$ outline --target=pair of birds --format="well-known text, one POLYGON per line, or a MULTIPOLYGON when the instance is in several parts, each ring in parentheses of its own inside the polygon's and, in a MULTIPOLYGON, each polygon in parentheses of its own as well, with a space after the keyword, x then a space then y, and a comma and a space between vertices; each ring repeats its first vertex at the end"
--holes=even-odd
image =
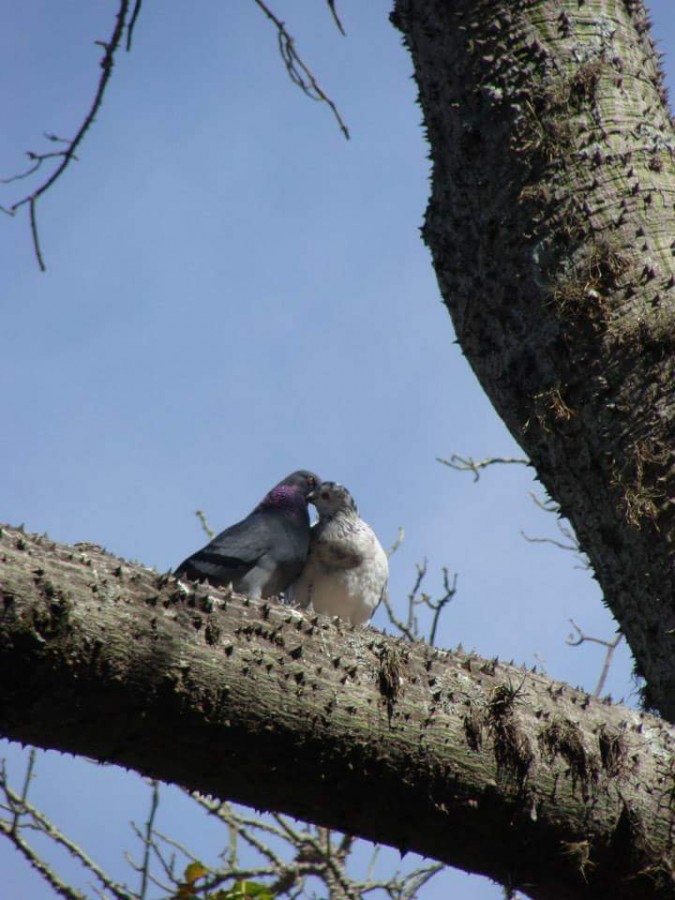
POLYGON ((354 625, 367 624, 385 592, 388 578, 388 562, 387 557, 372 529, 359 517, 356 505, 348 490, 336 482, 322 482, 314 473, 300 469, 286 477, 273 488, 246 518, 223 531, 208 544, 184 561, 174 572, 175 577, 207 581, 216 586, 232 585, 235 590, 255 598, 263 598, 284 593, 291 603, 305 609, 311 607, 315 612, 347 619, 354 625), (307 503, 315 505, 319 517, 317 523, 311 528, 307 503))

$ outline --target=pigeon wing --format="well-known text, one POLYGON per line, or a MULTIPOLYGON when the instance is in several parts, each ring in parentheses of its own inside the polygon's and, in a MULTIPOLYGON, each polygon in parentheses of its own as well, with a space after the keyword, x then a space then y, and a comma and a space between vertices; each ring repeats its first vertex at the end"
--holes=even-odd
POLYGON ((273 531, 266 522, 264 515, 257 511, 220 533, 213 540, 182 563, 174 573, 176 577, 184 576, 193 580, 207 580, 215 586, 224 586, 230 583, 237 584, 258 562, 270 550, 273 539, 273 531))

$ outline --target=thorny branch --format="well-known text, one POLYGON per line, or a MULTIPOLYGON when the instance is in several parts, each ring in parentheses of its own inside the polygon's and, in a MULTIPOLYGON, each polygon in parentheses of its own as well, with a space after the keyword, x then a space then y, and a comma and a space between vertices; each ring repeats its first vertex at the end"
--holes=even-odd
POLYGON ((51 820, 28 801, 27 797, 34 770, 34 749, 29 754, 27 769, 21 793, 17 793, 10 787, 4 763, 0 769, 0 811, 8 815, 8 819, 0 819, 0 833, 5 835, 24 857, 61 896, 77 900, 84 900, 84 895, 61 879, 52 867, 47 864, 25 838, 23 832, 32 831, 48 838, 63 849, 83 866, 115 900, 136 900, 136 896, 112 879, 77 845, 63 834, 51 820))
MULTIPOLYGON (((28 208, 31 234, 34 252, 41 271, 47 271, 40 241, 37 211, 38 201, 61 177, 73 161, 77 161, 76 152, 92 125, 102 106, 106 90, 113 72, 115 56, 121 45, 126 31, 125 50, 130 51, 143 0, 135 0, 130 14, 131 0, 119 0, 114 29, 108 41, 99 40, 94 42, 104 50, 100 63, 101 72, 92 103, 73 139, 65 139, 52 134, 43 134, 46 140, 64 145, 63 149, 46 152, 26 151, 30 164, 26 170, 15 175, 0 180, 0 184, 10 184, 34 175, 49 161, 57 161, 56 165, 49 175, 34 189, 9 206, 0 206, 0 210, 13 217, 24 205, 28 208)), ((277 29, 280 54, 290 78, 309 98, 327 104, 346 139, 350 137, 348 129, 335 103, 320 86, 315 76, 298 53, 293 39, 283 23, 263 0, 253 0, 256 4, 273 23, 277 29)), ((334 0, 325 0, 337 28, 345 35, 344 28, 336 10, 334 0)))
POLYGON ((160 797, 158 781, 150 781, 151 795, 148 817, 142 827, 131 824, 143 847, 142 861, 138 864, 125 853, 130 866, 141 875, 140 889, 136 891, 114 881, 79 847, 62 834, 54 824, 28 801, 27 796, 34 772, 36 752, 31 749, 21 791, 16 793, 9 785, 4 766, 0 770, 0 810, 6 817, 0 819, 0 830, 59 896, 72 900, 86 900, 86 894, 66 882, 25 839, 25 831, 32 831, 49 839, 72 855, 97 882, 92 888, 99 896, 119 900, 145 900, 152 884, 167 898, 182 896, 207 897, 220 888, 235 889, 238 884, 251 881, 268 889, 271 896, 297 898, 315 896, 315 889, 306 882, 311 878, 322 882, 326 896, 357 900, 379 890, 392 900, 414 900, 420 888, 445 867, 439 863, 429 864, 408 873, 397 872, 385 879, 374 877, 373 870, 377 849, 365 880, 354 879, 347 872, 347 865, 356 839, 318 826, 309 826, 278 814, 257 817, 246 810, 196 793, 184 792, 210 815, 227 827, 229 838, 222 855, 224 865, 213 868, 204 865, 195 851, 157 829, 156 820, 160 797), (189 864, 199 867, 198 886, 193 876, 189 883, 190 892, 185 893, 189 864), (247 865, 238 864, 240 841, 249 847, 247 865))

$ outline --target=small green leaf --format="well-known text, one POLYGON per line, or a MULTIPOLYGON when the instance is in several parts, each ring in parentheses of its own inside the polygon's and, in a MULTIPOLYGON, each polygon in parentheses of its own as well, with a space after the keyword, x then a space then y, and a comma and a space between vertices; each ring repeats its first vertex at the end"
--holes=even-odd
POLYGON ((203 877, 209 873, 209 869, 204 866, 201 862, 196 861, 189 864, 184 871, 184 878, 187 885, 193 886, 195 881, 203 877))

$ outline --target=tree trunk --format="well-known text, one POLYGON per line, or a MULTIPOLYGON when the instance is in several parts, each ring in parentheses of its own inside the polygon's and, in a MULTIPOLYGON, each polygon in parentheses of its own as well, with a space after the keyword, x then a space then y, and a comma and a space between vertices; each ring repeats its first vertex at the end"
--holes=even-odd
POLYGON ((127 766, 147 775, 260 808, 277 810, 481 873, 540 898, 646 898, 675 896, 672 855, 675 731, 651 715, 601 703, 580 691, 498 662, 408 643, 322 617, 309 616, 274 602, 257 602, 201 586, 192 594, 170 577, 118 559, 89 544, 68 547, 6 527, 0 538, 0 730, 8 738, 127 766))
POLYGON ((647 683, 645 701, 675 721, 675 414, 675 240, 675 140, 658 61, 641 0, 398 0, 393 18, 412 54, 433 159, 433 186, 424 232, 459 342, 488 396, 535 466, 544 485, 572 523, 647 683))

